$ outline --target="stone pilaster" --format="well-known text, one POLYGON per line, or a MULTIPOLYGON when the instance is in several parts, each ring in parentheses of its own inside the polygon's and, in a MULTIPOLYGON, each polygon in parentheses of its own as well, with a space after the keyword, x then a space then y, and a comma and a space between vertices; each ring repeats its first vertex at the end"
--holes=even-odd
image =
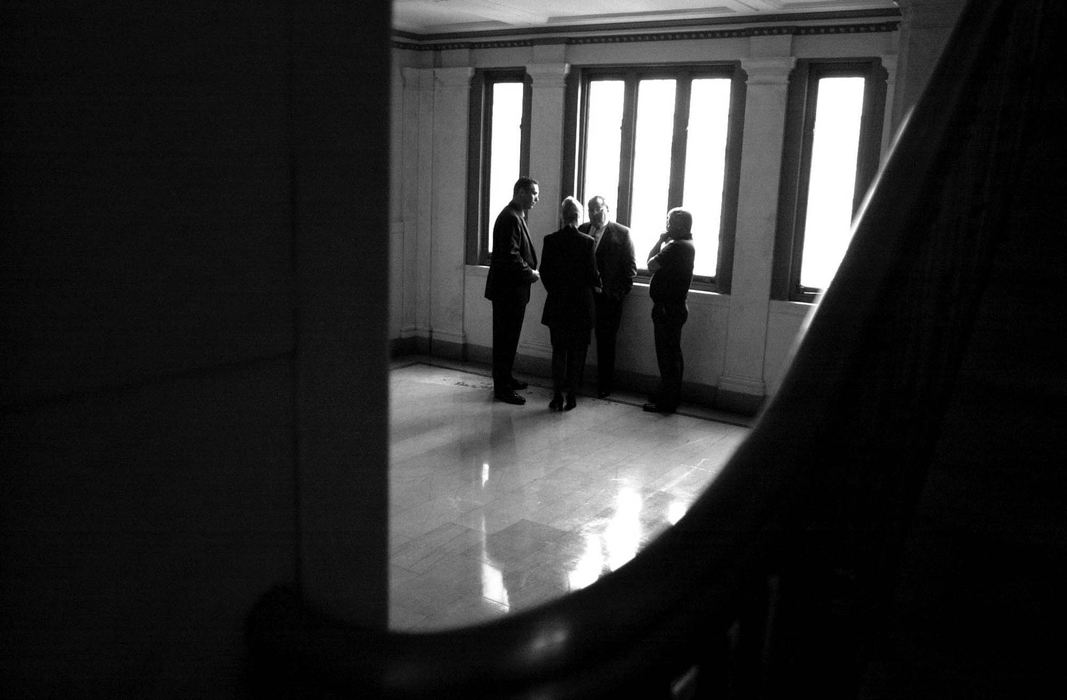
POLYGON ((430 334, 429 307, 430 294, 431 204, 432 181, 434 84, 433 69, 406 67, 402 71, 404 85, 402 191, 399 207, 404 230, 404 287, 402 335, 428 340, 430 334))
MULTIPOLYGON (((461 348, 465 340, 463 320, 464 315, 465 235, 465 211, 467 176, 470 84, 474 69, 470 67, 434 68, 433 132, 432 192, 420 194, 431 202, 429 226, 430 252, 429 286, 434 290, 429 305, 431 343, 461 348)), ((447 354, 453 354, 447 347, 438 347, 447 354)))
MULTIPOLYGON (((742 67, 747 75, 747 90, 742 151, 745 155, 741 168, 730 307, 726 337, 724 370, 718 381, 719 401, 725 406, 745 410, 757 406, 766 393, 764 366, 774 245, 777 220, 777 205, 789 74, 796 60, 789 56, 762 56, 742 60, 742 67)), ((776 48, 760 45, 761 50, 776 48)), ((777 47, 788 51, 788 46, 777 47)))
MULTIPOLYGON (((557 229, 559 222, 558 214, 561 197, 559 175, 562 171, 563 125, 560 115, 564 114, 565 83, 569 65, 561 62, 531 64, 526 67, 532 82, 532 99, 530 145, 530 176, 539 181, 540 203, 530 212, 528 221, 532 241, 540 257, 544 236, 557 229)), ((551 347, 547 331, 540 323, 540 311, 545 299, 543 287, 539 283, 532 288, 530 311, 526 315, 520 350, 532 355, 551 356, 551 347)))

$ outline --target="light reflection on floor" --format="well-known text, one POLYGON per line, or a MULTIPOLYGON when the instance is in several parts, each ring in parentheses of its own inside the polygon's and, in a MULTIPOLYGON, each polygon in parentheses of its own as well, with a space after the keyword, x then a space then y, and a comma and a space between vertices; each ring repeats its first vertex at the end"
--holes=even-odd
POLYGON ((415 364, 394 369, 391 375, 390 626, 395 629, 426 630, 465 625, 526 608, 583 587, 625 564, 650 540, 679 519, 747 433, 749 428, 683 415, 659 416, 622 402, 580 398, 577 409, 562 414, 548 411, 549 391, 533 386, 526 390, 527 406, 517 407, 491 401, 490 379, 454 369, 415 364))

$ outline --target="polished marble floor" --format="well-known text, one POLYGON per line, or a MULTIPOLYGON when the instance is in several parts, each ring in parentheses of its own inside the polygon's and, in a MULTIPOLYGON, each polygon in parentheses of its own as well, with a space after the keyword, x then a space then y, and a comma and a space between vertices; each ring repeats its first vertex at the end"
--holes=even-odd
POLYGON ((550 392, 531 377, 522 408, 491 400, 491 381, 483 368, 413 361, 395 364, 391 374, 390 535, 390 625, 392 629, 417 631, 462 626, 530 607, 586 585, 628 561, 657 534, 678 520, 749 431, 744 418, 712 415, 691 407, 671 416, 643 413, 639 406, 643 397, 622 395, 603 400, 581 396, 576 410, 560 413, 548 411, 550 392))

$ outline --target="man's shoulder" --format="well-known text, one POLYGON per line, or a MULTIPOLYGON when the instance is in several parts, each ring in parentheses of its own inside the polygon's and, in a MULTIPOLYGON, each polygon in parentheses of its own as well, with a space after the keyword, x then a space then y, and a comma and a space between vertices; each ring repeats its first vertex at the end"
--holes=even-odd
POLYGON ((617 234, 628 237, 630 234, 630 228, 617 222, 612 221, 608 223, 608 227, 614 230, 617 234))
POLYGON ((521 218, 521 212, 514 207, 510 203, 503 208, 502 208, 498 215, 496 220, 499 222, 503 220, 507 221, 518 220, 521 218))

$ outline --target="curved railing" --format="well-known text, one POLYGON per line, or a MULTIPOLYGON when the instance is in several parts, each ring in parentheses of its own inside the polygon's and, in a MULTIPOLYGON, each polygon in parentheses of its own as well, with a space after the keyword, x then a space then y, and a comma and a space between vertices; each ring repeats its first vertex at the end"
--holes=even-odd
POLYGON ((268 593, 248 617, 248 636, 257 682, 370 697, 558 698, 698 696, 746 697, 820 685, 824 696, 852 696, 883 620, 902 545, 939 433, 998 249, 1014 214, 1028 194, 1019 182, 1033 163, 1016 155, 1040 123, 1048 88, 1062 79, 1045 55, 1065 28, 1061 6, 1041 0, 987 0, 969 3, 915 111, 902 130, 857 219, 854 241, 812 322, 780 389, 745 442, 685 517, 617 571, 559 600, 479 626, 421 634, 354 629, 306 607, 291 589, 268 593))

